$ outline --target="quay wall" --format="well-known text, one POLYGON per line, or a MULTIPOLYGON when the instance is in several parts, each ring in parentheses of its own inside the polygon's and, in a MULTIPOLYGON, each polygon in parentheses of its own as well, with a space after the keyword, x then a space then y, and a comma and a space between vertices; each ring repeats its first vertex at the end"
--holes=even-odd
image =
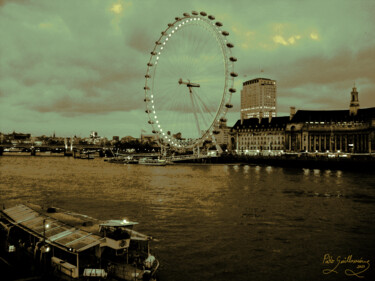
POLYGON ((289 155, 287 154, 279 156, 258 156, 238 155, 234 155, 226 154, 217 159, 217 163, 232 163, 249 164, 264 165, 288 167, 302 168, 319 169, 351 170, 356 171, 368 171, 372 172, 375 171, 375 155, 350 155, 346 157, 340 157, 330 158, 326 156, 306 156, 299 154, 295 154, 289 155))

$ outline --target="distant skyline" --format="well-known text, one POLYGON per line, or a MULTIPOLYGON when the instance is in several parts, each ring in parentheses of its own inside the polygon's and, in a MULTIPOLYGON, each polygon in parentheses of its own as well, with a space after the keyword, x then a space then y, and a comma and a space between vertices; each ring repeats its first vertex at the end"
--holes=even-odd
POLYGON ((144 103, 144 76, 151 51, 162 30, 176 17, 193 10, 204 11, 215 16, 230 34, 229 39, 235 45, 234 54, 239 59, 234 70, 239 73, 236 82, 237 93, 232 97, 234 106, 228 115, 228 125, 232 126, 240 117, 240 92, 243 82, 260 77, 277 80, 277 116, 289 115, 289 107, 294 105, 298 109, 312 110, 349 109, 350 93, 355 82, 359 95, 360 108, 375 107, 375 1, 363 0, 299 1, 295 0, 279 1, 229 1, 219 0, 214 3, 208 0, 184 1, 159 0, 129 1, 122 0, 102 1, 0 0, 0 123, 0 132, 5 133, 17 132, 30 133, 34 136, 46 135, 87 137, 93 131, 104 137, 131 135, 138 138, 143 130, 151 134, 144 103))

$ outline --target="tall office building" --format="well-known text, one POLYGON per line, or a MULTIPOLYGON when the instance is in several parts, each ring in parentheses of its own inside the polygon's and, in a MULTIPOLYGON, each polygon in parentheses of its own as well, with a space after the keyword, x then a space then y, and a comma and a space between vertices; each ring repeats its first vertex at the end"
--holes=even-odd
POLYGON ((276 117, 276 81, 271 79, 263 78, 256 78, 243 83, 243 88, 241 91, 241 119, 257 118, 262 117, 266 118, 271 117, 276 117))

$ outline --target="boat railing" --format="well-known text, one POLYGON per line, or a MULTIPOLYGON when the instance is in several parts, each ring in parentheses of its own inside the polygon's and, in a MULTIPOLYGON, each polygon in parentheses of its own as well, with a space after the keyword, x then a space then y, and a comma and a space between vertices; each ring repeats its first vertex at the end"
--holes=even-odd
POLYGON ((155 258, 156 265, 154 269, 152 270, 151 275, 151 276, 155 276, 154 275, 159 267, 160 264, 158 260, 156 259, 155 258))

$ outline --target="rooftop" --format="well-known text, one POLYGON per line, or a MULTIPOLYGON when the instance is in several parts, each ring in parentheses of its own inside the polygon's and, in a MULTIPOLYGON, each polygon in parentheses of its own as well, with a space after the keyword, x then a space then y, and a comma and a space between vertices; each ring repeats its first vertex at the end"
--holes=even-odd
POLYGON ((262 128, 266 129, 271 128, 285 128, 287 123, 289 122, 289 116, 285 116, 281 117, 273 117, 270 122, 269 118, 262 118, 260 122, 258 118, 256 118, 244 119, 241 125, 241 120, 238 120, 234 126, 232 127, 235 129, 258 128, 262 128))
POLYGON ((262 78, 258 77, 260 78, 256 78, 243 82, 243 86, 245 85, 257 83, 259 82, 259 80, 274 81, 276 81, 268 78, 262 78))
POLYGON ((358 109, 357 115, 351 116, 349 110, 298 110, 291 121, 291 123, 307 122, 311 121, 324 122, 333 122, 358 121, 366 121, 375 118, 375 106, 374 108, 358 109))
POLYGON ((47 216, 39 213, 27 206, 23 205, 19 205, 3 210, 3 213, 7 215, 15 224, 36 236, 41 238, 45 237, 46 242, 69 251, 80 252, 92 247, 98 245, 103 238, 99 236, 74 227, 47 216))

